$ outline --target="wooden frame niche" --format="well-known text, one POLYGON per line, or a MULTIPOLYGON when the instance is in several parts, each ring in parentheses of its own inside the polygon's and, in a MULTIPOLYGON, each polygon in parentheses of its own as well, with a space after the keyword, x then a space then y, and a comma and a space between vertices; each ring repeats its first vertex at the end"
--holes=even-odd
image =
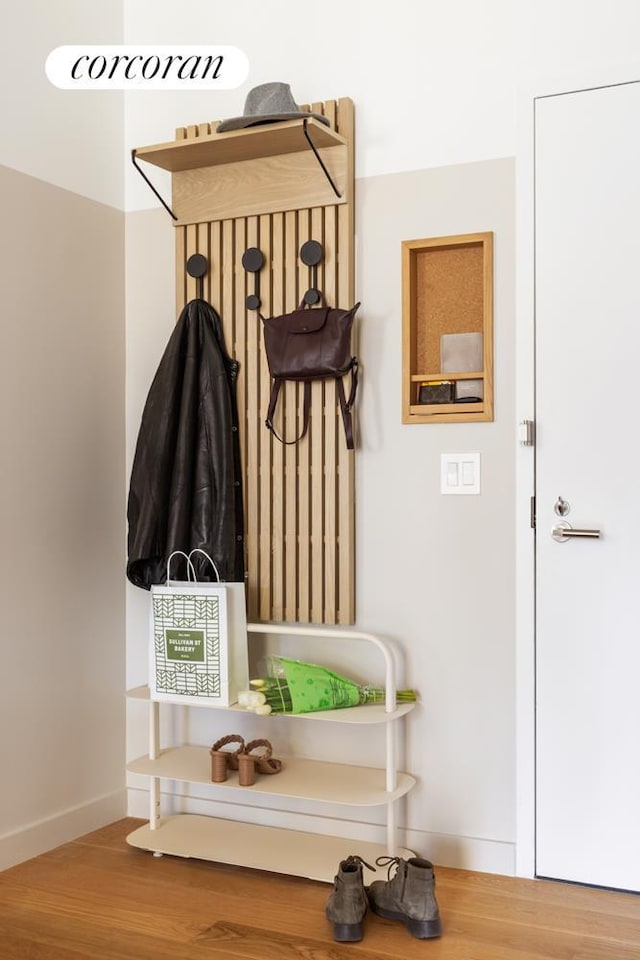
POLYGON ((493 421, 493 232, 480 233, 402 241, 403 281, 403 391, 402 402, 403 424, 493 421), (441 354, 443 335, 480 335, 480 353, 476 368, 464 365, 456 369, 443 368, 441 354), (421 402, 420 387, 445 382, 455 393, 466 384, 479 385, 480 402, 421 402))
MULTIPOLYGON (((338 190, 338 198, 303 136, 302 120, 215 134, 216 122, 177 129, 175 142, 138 149, 137 157, 172 171, 172 207, 176 218, 176 310, 197 296, 196 280, 187 274, 185 264, 194 252, 208 258, 209 270, 204 278, 203 296, 221 315, 228 352, 240 362, 238 389, 244 493, 248 620, 255 622, 350 624, 355 622, 355 480, 353 451, 347 451, 334 381, 313 383, 310 428, 302 442, 282 446, 264 425, 271 385, 258 312, 246 309, 246 296, 254 291, 255 275, 245 272, 241 258, 248 247, 258 247, 266 258, 260 274, 261 314, 270 317, 296 308, 310 285, 309 269, 299 258, 300 247, 311 238, 324 247, 324 259, 317 269, 317 285, 330 305, 351 306, 354 301, 354 111, 350 98, 309 104, 303 108, 328 117, 329 127, 309 117, 308 130, 338 190)), ((289 382, 280 395, 276 427, 282 437, 297 437, 302 420, 302 388, 289 382)))

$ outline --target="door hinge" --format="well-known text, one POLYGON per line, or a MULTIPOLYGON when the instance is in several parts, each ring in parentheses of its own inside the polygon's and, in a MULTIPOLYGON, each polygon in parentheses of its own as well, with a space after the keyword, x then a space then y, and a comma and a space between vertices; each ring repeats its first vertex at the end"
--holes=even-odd
POLYGON ((530 500, 530 525, 532 529, 536 529, 536 497, 531 495, 530 500))
POLYGON ((522 420, 519 425, 518 432, 520 444, 524 446, 535 446, 535 421, 531 420, 522 420))

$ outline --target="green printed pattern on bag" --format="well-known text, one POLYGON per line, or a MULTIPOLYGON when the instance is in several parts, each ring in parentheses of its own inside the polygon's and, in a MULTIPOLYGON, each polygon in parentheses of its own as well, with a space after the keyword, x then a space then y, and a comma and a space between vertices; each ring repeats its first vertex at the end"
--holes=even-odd
POLYGON ((220 697, 220 678, 221 671, 220 654, 220 610, 218 597, 197 597, 185 593, 168 596, 157 595, 153 597, 153 612, 156 685, 158 692, 196 697, 220 697))

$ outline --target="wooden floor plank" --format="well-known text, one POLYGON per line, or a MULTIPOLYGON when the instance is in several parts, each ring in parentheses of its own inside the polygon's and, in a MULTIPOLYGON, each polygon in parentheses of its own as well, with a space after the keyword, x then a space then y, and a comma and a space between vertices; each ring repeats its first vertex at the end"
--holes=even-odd
POLYGON ((450 868, 441 868, 438 872, 438 888, 449 887, 452 891, 457 888, 465 891, 491 894, 502 893, 515 897, 519 900, 531 900, 541 904, 547 903, 554 904, 562 903, 568 907, 582 907, 590 911, 602 909, 605 913, 637 918, 640 905, 640 897, 615 891, 595 889, 587 886, 546 880, 530 880, 487 873, 478 873, 450 868))
MULTIPOLYGON (((640 960, 640 897, 547 881, 533 881, 436 867, 437 890, 444 930, 442 938, 424 943, 411 937, 402 924, 366 914, 363 941, 355 944, 336 944, 324 913, 330 885, 225 865, 167 857, 158 858, 128 845, 125 837, 141 823, 128 818, 0 873, 0 960, 251 960, 402 960, 429 955, 429 960, 640 960)), ((375 876, 364 871, 367 883, 375 876)))
POLYGON ((581 946, 573 956, 571 960, 638 960, 640 957, 640 950, 638 946, 624 947, 614 943, 599 941, 596 942, 590 941, 581 946))

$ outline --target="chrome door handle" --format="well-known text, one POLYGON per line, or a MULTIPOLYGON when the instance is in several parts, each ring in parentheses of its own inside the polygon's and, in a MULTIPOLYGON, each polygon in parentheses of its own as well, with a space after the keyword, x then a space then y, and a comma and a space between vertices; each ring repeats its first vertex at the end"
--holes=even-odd
POLYGON ((566 521, 560 521, 553 526, 551 533, 553 539, 557 542, 561 543, 566 542, 572 538, 600 538, 602 532, 598 529, 586 529, 572 528, 570 524, 566 521))

